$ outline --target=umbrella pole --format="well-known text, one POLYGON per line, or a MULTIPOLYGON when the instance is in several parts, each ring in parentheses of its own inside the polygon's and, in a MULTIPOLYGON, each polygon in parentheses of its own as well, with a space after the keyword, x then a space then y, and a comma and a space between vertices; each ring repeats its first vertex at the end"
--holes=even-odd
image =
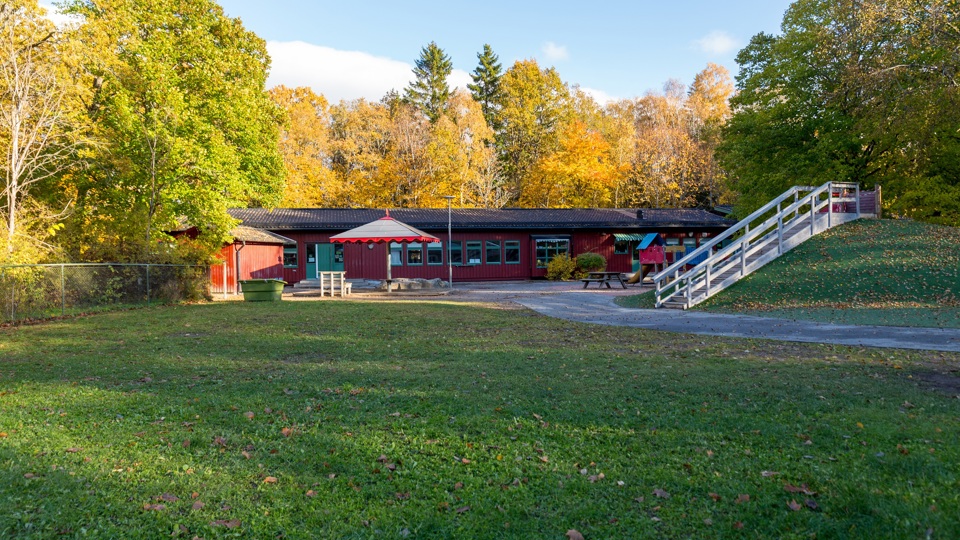
POLYGON ((386 279, 387 291, 389 294, 391 291, 391 279, 392 281, 391 272, 391 268, 392 264, 391 257, 391 249, 389 241, 384 245, 386 245, 386 261, 387 275, 386 279))

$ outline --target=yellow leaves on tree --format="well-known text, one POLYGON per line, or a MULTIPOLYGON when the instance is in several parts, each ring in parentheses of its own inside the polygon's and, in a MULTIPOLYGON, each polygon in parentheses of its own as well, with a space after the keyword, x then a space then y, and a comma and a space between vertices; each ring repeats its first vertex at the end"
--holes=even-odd
POLYGON ((602 207, 610 205, 616 170, 610 162, 610 146, 599 132, 589 130, 582 121, 574 121, 565 127, 560 135, 558 150, 537 162, 529 182, 524 185, 521 195, 521 204, 530 207, 555 208, 586 207, 602 207))
POLYGON ((433 126, 432 140, 428 146, 428 154, 432 164, 436 190, 427 194, 423 202, 424 206, 442 206, 447 203, 442 195, 455 195, 458 206, 490 208, 503 206, 506 201, 500 186, 496 156, 490 144, 494 136, 483 115, 480 105, 467 93, 458 90, 450 99, 446 113, 433 126))
POLYGON ((287 173, 282 205, 288 207, 314 207, 335 206, 342 198, 343 184, 337 181, 330 167, 330 113, 327 101, 323 96, 315 94, 310 88, 300 87, 291 89, 281 85, 270 90, 270 96, 276 104, 284 108, 287 114, 287 121, 281 131, 279 143, 287 173))
POLYGON ((541 69, 534 60, 518 61, 501 77, 500 130, 494 133, 477 102, 467 92, 454 92, 441 114, 432 123, 420 110, 392 94, 377 104, 361 100, 328 107, 324 99, 305 89, 274 89, 273 98, 287 110, 288 122, 281 143, 289 172, 284 204, 288 206, 445 207, 448 194, 459 207, 497 208, 510 204, 531 207, 666 207, 715 205, 723 196, 723 174, 712 157, 721 127, 730 114, 728 99, 734 87, 725 68, 711 64, 697 76, 690 90, 672 80, 662 92, 600 106, 580 88, 569 89, 554 69, 541 69))

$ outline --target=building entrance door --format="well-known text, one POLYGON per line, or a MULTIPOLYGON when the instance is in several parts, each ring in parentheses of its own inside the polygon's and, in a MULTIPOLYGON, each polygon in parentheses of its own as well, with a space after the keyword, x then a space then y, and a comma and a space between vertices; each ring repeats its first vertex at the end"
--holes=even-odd
POLYGON ((306 270, 308 279, 318 279, 319 272, 328 271, 344 271, 344 253, 342 244, 323 243, 319 244, 307 244, 307 259, 306 270))

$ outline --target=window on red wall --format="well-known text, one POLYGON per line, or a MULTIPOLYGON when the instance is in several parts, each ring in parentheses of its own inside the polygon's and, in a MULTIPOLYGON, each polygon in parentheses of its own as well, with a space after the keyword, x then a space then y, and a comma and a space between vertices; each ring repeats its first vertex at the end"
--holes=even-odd
POLYGON ((466 243, 467 249, 466 248, 467 256, 467 264, 472 265, 478 265, 482 263, 482 243, 479 241, 469 241, 466 243))
POLYGON ((407 247, 407 265, 423 265, 423 244, 419 243, 410 243, 407 247))
POLYGON ((289 247, 283 247, 283 264, 284 268, 298 268, 298 248, 295 246, 291 246, 289 247))
POLYGON ((429 265, 443 265, 443 245, 440 243, 429 243, 427 246, 427 261, 429 265))
POLYGON ((398 243, 391 243, 389 248, 390 250, 391 266, 402 266, 402 244, 398 243))
POLYGON ((462 241, 451 241, 449 245, 450 249, 450 260, 451 264, 456 265, 463 265, 463 256, 462 241))
POLYGON ((570 250, 569 246, 570 242, 566 239, 536 239, 536 246, 537 268, 546 268, 551 260, 559 254, 569 254, 570 250))
POLYGON ((520 241, 506 241, 504 255, 506 265, 507 264, 520 264, 520 241))
POLYGON ((501 241, 488 241, 485 242, 486 260, 486 264, 501 264, 502 255, 501 254, 501 241))

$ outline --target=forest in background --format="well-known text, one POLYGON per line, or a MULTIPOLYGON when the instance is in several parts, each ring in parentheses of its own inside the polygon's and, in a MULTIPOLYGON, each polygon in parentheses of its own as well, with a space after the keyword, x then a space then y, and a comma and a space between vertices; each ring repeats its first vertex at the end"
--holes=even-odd
POLYGON ((288 170, 283 207, 445 207, 444 195, 453 195, 456 206, 489 208, 512 207, 564 208, 581 207, 713 207, 726 195, 723 175, 713 156, 721 128, 729 117, 728 102, 734 87, 726 68, 711 63, 697 76, 689 89, 675 79, 664 84, 664 91, 601 106, 577 87, 565 83, 554 68, 543 68, 534 60, 518 61, 505 71, 488 44, 479 55, 470 90, 451 90, 446 82, 453 66, 448 56, 433 42, 424 48, 414 70, 416 78, 402 93, 391 92, 378 102, 359 100, 332 105, 308 88, 273 88, 269 95, 289 114, 279 144, 288 170))
POLYGON ((490 45, 481 47, 468 90, 448 88, 452 61, 437 43, 426 44, 415 64, 412 83, 375 101, 360 100, 331 104, 308 88, 264 88, 270 64, 264 41, 210 0, 66 0, 62 7, 84 23, 57 28, 32 0, 0 0, 0 146, 3 150, 3 190, 0 194, 0 263, 51 261, 203 261, 230 235, 230 207, 438 207, 452 194, 457 207, 708 207, 732 203, 742 215, 793 185, 817 185, 831 180, 883 186, 887 213, 951 225, 960 225, 960 7, 957 0, 797 0, 785 13, 781 35, 757 34, 736 58, 741 70, 734 82, 723 67, 709 63, 688 87, 672 79, 658 92, 600 105, 553 69, 525 59, 504 68, 490 45), (174 239, 168 234, 188 224, 198 227, 198 237, 174 239))

